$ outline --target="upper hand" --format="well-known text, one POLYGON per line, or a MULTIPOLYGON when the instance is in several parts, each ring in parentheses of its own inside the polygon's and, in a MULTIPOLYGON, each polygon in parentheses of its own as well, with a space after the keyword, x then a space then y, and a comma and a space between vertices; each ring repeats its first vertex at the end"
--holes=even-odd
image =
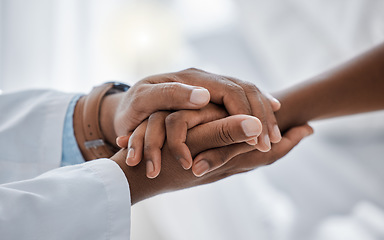
POLYGON ((277 143, 281 138, 274 114, 272 114, 280 108, 280 103, 272 97, 261 93, 257 87, 250 83, 229 77, 222 76, 195 69, 188 69, 179 72, 163 74, 148 77, 138 82, 126 93, 118 104, 113 119, 114 130, 117 136, 123 136, 128 134, 134 130, 139 124, 153 113, 160 110, 199 109, 203 107, 210 101, 224 106, 229 115, 242 114, 252 115, 258 117, 263 125, 263 130, 257 141, 259 150, 267 152, 270 148, 270 143, 277 143))

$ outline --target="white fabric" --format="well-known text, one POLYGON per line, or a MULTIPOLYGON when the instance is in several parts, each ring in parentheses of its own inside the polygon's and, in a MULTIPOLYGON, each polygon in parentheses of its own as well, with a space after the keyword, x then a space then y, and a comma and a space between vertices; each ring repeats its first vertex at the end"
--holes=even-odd
POLYGON ((0 217, 0 235, 2 239, 125 239, 129 239, 130 233, 130 199, 129 186, 123 173, 117 164, 110 160, 103 159, 68 167, 59 168, 61 157, 61 142, 64 116, 69 102, 73 95, 50 91, 39 90, 0 95, 0 184, 0 217))

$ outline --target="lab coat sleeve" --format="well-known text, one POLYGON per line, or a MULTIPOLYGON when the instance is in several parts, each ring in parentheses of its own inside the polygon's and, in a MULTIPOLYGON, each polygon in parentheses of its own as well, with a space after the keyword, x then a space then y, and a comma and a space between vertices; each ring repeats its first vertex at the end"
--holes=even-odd
POLYGON ((68 105, 74 95, 50 90, 30 90, 0 95, 0 183, 18 181, 35 177, 52 169, 60 167, 62 154, 62 143, 64 120, 68 105))
POLYGON ((38 90, 20 92, 0 95, 0 185, 0 227, 0 239, 129 239, 130 225, 130 196, 128 183, 123 173, 116 163, 107 159, 93 161, 82 164, 60 168, 62 149, 63 124, 68 105, 74 95, 54 91, 38 90))
POLYGON ((77 165, 59 168, 43 174, 35 178, 1 185, 0 190, 0 233, 1 239, 54 239, 58 240, 79 239, 85 240, 112 239, 129 239, 130 233, 130 198, 128 184, 124 174, 116 163, 108 159, 101 159, 77 165))

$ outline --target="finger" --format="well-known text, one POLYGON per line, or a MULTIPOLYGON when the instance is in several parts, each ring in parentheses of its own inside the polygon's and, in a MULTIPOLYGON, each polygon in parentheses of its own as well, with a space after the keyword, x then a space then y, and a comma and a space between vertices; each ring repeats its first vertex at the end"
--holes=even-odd
POLYGON ((268 126, 267 127, 269 138, 271 143, 278 143, 281 139, 282 138, 279 127, 278 126, 276 118, 269 100, 263 95, 261 95, 265 111, 265 115, 264 115, 266 123, 267 124, 262 127, 268 126))
POLYGON ((250 104, 251 102, 252 113, 253 115, 258 117, 260 120, 262 124, 262 131, 261 133, 255 141, 257 143, 256 147, 259 151, 266 152, 270 150, 271 149, 271 145, 268 128, 268 121, 271 120, 267 118, 266 113, 267 112, 265 104, 256 87, 254 86, 247 89, 247 96, 249 99, 250 104))
POLYGON ((149 117, 144 140, 144 156, 143 158, 146 163, 147 169, 147 178, 154 178, 158 176, 161 170, 161 150, 163 146, 165 139, 165 118, 168 116, 169 112, 163 111, 158 112, 154 113, 149 117))
POLYGON ((262 127, 260 120, 255 117, 247 115, 234 115, 221 119, 197 126, 194 129, 191 133, 187 135, 187 145, 190 146, 192 156, 207 149, 215 148, 224 146, 249 140, 257 137, 261 132, 262 127), (205 136, 204 141, 204 145, 201 144, 202 138, 196 136, 205 136))
MULTIPOLYGON (((195 159, 192 167, 192 171, 194 175, 200 177, 222 166, 228 162, 235 157, 248 152, 253 151, 251 154, 256 155, 254 154, 260 155, 259 151, 255 150, 255 146, 252 146, 242 143, 222 147, 208 150, 197 155, 195 159)), ((273 145, 271 152, 265 154, 262 160, 260 160, 260 157, 254 157, 252 162, 257 164, 256 166, 270 164, 279 159, 285 155, 305 137, 310 135, 313 133, 313 129, 307 124, 302 126, 293 128, 287 132, 284 136, 283 140, 279 143, 273 145)), ((253 169, 255 165, 252 165, 253 169)))
MULTIPOLYGON (((272 145, 272 150, 266 153, 261 152, 257 150, 252 151, 238 155, 230 160, 229 162, 215 171, 220 171, 229 172, 230 175, 249 171, 254 169, 260 166, 271 164, 284 156, 294 148, 303 138, 312 134, 313 130, 310 126, 306 125, 293 128, 284 134, 282 140, 278 143, 272 145)), ((210 173, 206 174, 209 175, 210 173)))
POLYGON ((197 155, 193 162, 192 171, 195 176, 200 177, 207 173, 212 171, 220 167, 229 161, 236 156, 250 151, 255 150, 255 146, 250 145, 245 143, 239 143, 217 148, 211 149, 203 152, 197 155))
POLYGON ((134 131, 129 139, 128 146, 128 152, 126 161, 127 165, 131 166, 135 166, 141 161, 142 157, 144 140, 146 130, 148 122, 148 120, 146 120, 137 127, 134 131))
POLYGON ((243 114, 251 114, 250 105, 246 96, 243 88, 236 83, 223 76, 210 73, 204 71, 199 69, 191 68, 176 73, 175 78, 179 81, 184 83, 203 87, 209 91, 211 95, 211 102, 218 104, 223 104, 230 115, 243 114))
POLYGON ((266 164, 270 164, 284 156, 290 151, 304 138, 308 136, 313 134, 313 128, 307 124, 301 126, 295 127, 287 131, 284 135, 281 141, 275 145, 277 147, 274 147, 273 154, 276 158, 271 161, 273 162, 269 162, 266 164))
MULTIPOLYGON (((263 125, 263 130, 261 134, 258 138, 254 140, 257 145, 257 149, 263 152, 268 152, 271 148, 271 143, 276 143, 281 140, 281 136, 273 110, 269 99, 275 99, 270 95, 266 95, 262 92, 253 84, 248 82, 242 81, 232 77, 227 77, 232 81, 236 82, 245 89, 245 92, 251 107, 252 114, 260 119, 263 125)), ((247 143, 252 144, 252 141, 247 143)))
POLYGON ((123 148, 127 148, 130 135, 132 134, 130 133, 129 135, 117 137, 116 139, 116 143, 118 147, 123 148))
POLYGON ((140 86, 141 90, 137 90, 136 93, 137 93, 132 103, 132 107, 139 110, 137 114, 145 114, 144 117, 148 117, 150 114, 160 110, 169 110, 192 109, 198 109, 203 107, 209 103, 210 99, 210 94, 208 90, 202 87, 198 87, 176 82, 166 82, 168 83, 150 84, 144 84, 140 86))
POLYGON ((227 116, 226 111, 222 108, 214 104, 210 104, 205 107, 199 110, 181 110, 173 113, 169 115, 166 119, 166 123, 167 141, 173 155, 180 162, 184 169, 189 169, 192 165, 192 157, 188 147, 185 143, 186 140, 187 130, 199 124, 201 124, 222 118, 227 116))
POLYGON ((281 105, 280 101, 271 95, 270 93, 266 92, 262 92, 263 95, 268 99, 272 109, 274 112, 278 111, 280 109, 281 105))

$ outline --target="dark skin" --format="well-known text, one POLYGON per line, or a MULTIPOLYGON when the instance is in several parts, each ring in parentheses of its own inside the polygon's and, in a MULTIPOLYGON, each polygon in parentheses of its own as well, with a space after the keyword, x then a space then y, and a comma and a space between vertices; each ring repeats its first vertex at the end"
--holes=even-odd
MULTIPOLYGON (((276 118, 280 129, 284 132, 291 127, 300 125, 312 120, 327 118, 379 110, 384 108, 384 43, 373 49, 334 69, 274 95, 280 100, 282 105, 280 110, 276 112, 276 118)), ((207 172, 212 171, 218 168, 235 156, 254 150, 253 146, 236 144, 238 145, 229 147, 222 149, 214 149, 206 151, 196 156, 191 170, 196 173, 198 164, 203 160, 209 165, 209 170, 201 174, 194 174, 200 176, 207 172), (216 160, 221 156, 224 150, 227 156, 226 160, 216 160), (227 150, 231 147, 231 151, 227 150)))
MULTIPOLYGON (((159 175, 159 179, 164 185, 168 184, 172 185, 172 182, 165 182, 169 173, 181 182, 185 178, 189 179, 191 186, 212 182, 231 175, 252 170, 260 166, 272 163, 289 151, 287 146, 300 139, 306 134, 311 134, 309 126, 298 129, 302 131, 293 131, 292 127, 300 125, 312 120, 341 116, 384 109, 384 43, 376 47, 339 67, 274 95, 281 101, 282 108, 275 115, 281 130, 286 133, 280 143, 273 145, 271 151, 267 153, 262 153, 245 144, 234 144, 228 147, 216 149, 210 153, 206 152, 204 158, 209 160, 211 166, 216 166, 208 173, 197 180, 188 170, 182 173, 172 168, 172 162, 164 161, 164 175, 159 175), (242 153, 247 150, 247 153, 242 153)), ((193 140, 194 134, 193 129, 186 136, 192 140, 187 140, 188 145, 193 153, 198 153, 194 149, 196 145, 193 140)), ((140 174, 143 169, 139 166, 133 174, 129 168, 125 169, 129 181, 130 175, 140 174)), ((167 145, 163 152, 165 158, 168 150, 167 145)), ((145 185, 140 188, 135 191, 144 191, 145 185)), ((147 184, 153 186, 156 179, 147 184)), ((171 190, 178 189, 182 186, 175 186, 171 190)), ((142 194, 142 196, 150 197, 150 194, 142 194)), ((196 127, 202 129, 204 125, 196 127)), ((162 192, 158 190, 157 194, 162 192)))
POLYGON ((210 102, 223 106, 226 112, 231 115, 240 114, 252 115, 258 118, 261 131, 254 131, 245 140, 248 144, 253 145, 259 150, 265 152, 269 151, 272 143, 278 143, 282 138, 273 112, 279 109, 280 103, 270 95, 264 94, 254 85, 234 78, 219 75, 192 68, 178 72, 155 75, 143 79, 130 88, 129 92, 106 96, 101 106, 100 121, 101 129, 110 144, 115 144, 116 137, 132 134, 131 139, 128 144, 127 164, 134 167, 143 159, 147 167, 147 176, 154 179, 161 171, 161 150, 165 141, 165 130, 170 137, 168 143, 171 147, 172 153, 185 170, 192 167, 192 156, 187 145, 185 145, 187 130, 198 124, 217 119, 215 112, 204 119, 179 114, 183 111, 165 113, 156 111, 163 110, 172 111, 176 110, 193 109, 198 110, 204 107, 210 102), (208 93, 198 96, 199 103, 194 105, 191 101, 193 89, 201 89, 208 93))
MULTIPOLYGON (((239 155, 221 167, 201 177, 196 177, 191 170, 184 170, 173 157, 170 151, 168 144, 166 143, 162 150, 162 171, 160 175, 153 179, 147 178, 145 174, 145 164, 141 163, 134 167, 130 167, 125 163, 126 149, 121 150, 111 158, 121 167, 126 176, 130 186, 132 205, 138 202, 159 194, 214 182, 232 175, 252 170, 258 167, 270 164, 284 156, 305 137, 313 133, 311 126, 305 125, 290 130, 285 134, 280 142, 274 145, 270 151, 266 153, 257 150, 239 155)), ((226 131, 234 133, 239 132, 240 125, 238 121, 231 119, 222 119, 206 124, 200 125, 188 131, 187 139, 187 144, 195 156, 198 152, 205 151, 207 147, 224 146, 229 143, 230 139, 220 142, 222 139, 217 139, 217 132, 222 131, 226 131), (234 126, 228 128, 227 125, 234 126)), ((228 151, 235 153, 230 147, 228 151)), ((241 135, 234 139, 240 140, 241 135)), ((249 145, 245 143, 239 143, 242 145, 249 145)), ((219 147, 224 150, 227 147, 219 147)), ((226 158, 222 156, 222 162, 226 158)), ((238 143, 233 145, 240 145, 238 143)))
POLYGON ((321 119, 360 113, 380 110, 384 108, 384 42, 376 47, 344 64, 330 71, 315 77, 307 81, 275 94, 282 104, 281 108, 276 114, 280 129, 283 131, 290 127, 302 124, 311 120, 321 119))
MULTIPOLYGON (((125 162, 127 150, 121 150, 110 159, 117 162, 125 174, 130 185, 132 204, 158 194, 217 181, 228 176, 252 170, 260 166, 270 164, 285 155, 304 137, 312 133, 310 126, 294 127, 311 120, 340 116, 384 109, 384 43, 340 67, 284 91, 274 94, 281 102, 282 107, 275 115, 280 128, 285 133, 281 141, 273 145, 271 151, 265 153, 255 150, 253 146, 243 143, 230 144, 232 140, 227 140, 220 143, 217 139, 208 137, 210 135, 214 136, 221 131, 227 131, 231 134, 230 130, 223 128, 231 122, 236 126, 240 126, 239 122, 228 120, 223 120, 227 123, 221 125, 216 122, 203 124, 189 130, 187 136, 187 144, 193 156, 209 148, 217 148, 208 156, 204 156, 216 170, 212 171, 199 178, 193 175, 191 171, 184 170, 173 157, 166 143, 162 150, 162 173, 156 179, 147 179, 146 174, 145 164, 140 164, 135 167, 128 167, 125 162), (208 127, 207 124, 215 124, 208 127)), ((126 140, 125 145, 129 144, 126 140)))

